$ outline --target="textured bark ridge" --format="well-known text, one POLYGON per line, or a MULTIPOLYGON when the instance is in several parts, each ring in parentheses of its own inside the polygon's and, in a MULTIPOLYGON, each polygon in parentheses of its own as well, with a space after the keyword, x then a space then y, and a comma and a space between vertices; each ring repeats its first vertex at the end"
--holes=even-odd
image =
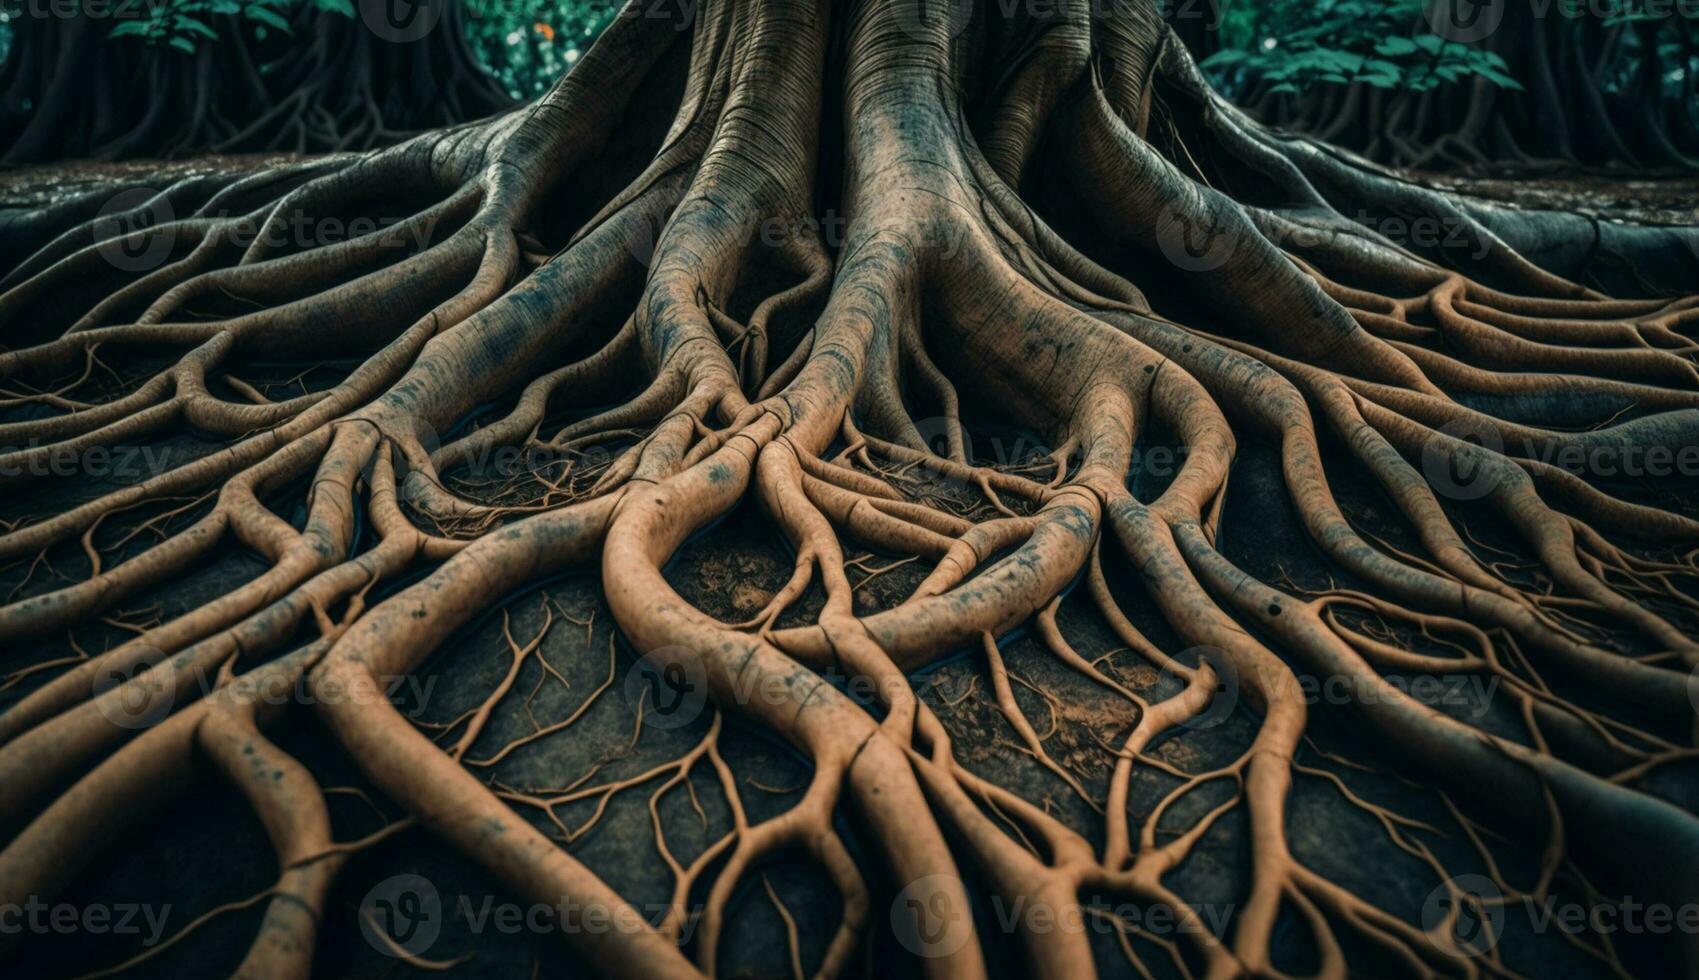
MULTIPOLYGON (((186 428, 227 442, 220 451, 0 533, 0 559, 87 555, 85 579, 23 587, 0 611, 6 641, 62 634, 236 541, 270 559, 264 574, 104 652, 43 665, 0 721, 0 903, 56 894, 139 809, 167 800, 196 772, 227 780, 264 820, 281 872, 241 976, 305 976, 333 875, 356 843, 332 842, 321 787, 265 734, 287 711, 311 713, 386 797, 529 900, 603 906, 630 927, 562 936, 609 975, 658 978, 712 973, 731 895, 769 855, 807 854, 842 893, 843 925, 812 972, 834 975, 887 916, 869 897, 873 866, 927 916, 927 976, 975 978, 989 969, 963 875, 997 895, 1060 908, 1088 895, 1169 908, 1186 929, 1159 945, 1127 932, 1122 953, 1207 976, 1270 975, 1277 922, 1306 929, 1321 973, 1502 974, 1510 965, 1457 939, 1452 923, 1477 900, 1459 890, 1444 921, 1416 924, 1379 908, 1294 858, 1288 804, 1308 723, 1298 672, 1342 681, 1362 730, 1443 794, 1488 859, 1505 837, 1547 842, 1534 880, 1493 871, 1507 902, 1569 882, 1649 903, 1699 900, 1699 819, 1644 789, 1646 777, 1694 755, 1696 520, 1598 488, 1552 458, 1678 450, 1699 440, 1694 330, 1695 233, 1493 207, 1428 191, 1322 145, 1270 133, 1213 95, 1152 4, 1045 4, 1027 13, 891 1, 708 0, 668 16, 647 0, 624 13, 547 97, 495 120, 431 133, 389 149, 235 177, 201 176, 118 201, 109 191, 5 218, 5 392, 35 414, 0 425, 8 480, 46 480, 40 461, 186 428), (623 638, 661 667, 700 678, 719 712, 785 739, 814 766, 800 804, 772 819, 748 820, 716 747, 719 722, 665 781, 712 769, 737 817, 733 831, 699 856, 671 857, 673 912, 651 922, 546 833, 549 799, 489 783, 462 759, 507 686, 445 738, 419 731, 382 696, 379 680, 416 671, 455 629, 519 590, 570 567, 595 568, 623 638), (1125 703, 1099 828, 1078 828, 974 771, 909 677, 960 650, 984 658, 1012 739, 1066 781, 1014 694, 996 640, 1030 623, 1053 656, 1125 703), (1235 448, 1250 439, 1277 447, 1289 503, 1316 548, 1353 584, 1316 592, 1250 577, 1216 549, 1235 448), (723 623, 682 599, 661 570, 687 537, 751 499, 795 547, 794 576, 751 621, 723 623), (1257 723, 1254 741, 1226 767, 1190 772, 1150 819, 1130 819, 1128 789, 1158 743, 1213 707, 1228 682, 1257 723), (1203 922, 1168 880, 1211 826, 1233 814, 1246 821, 1251 884, 1225 927, 1203 922), (1055 616, 1062 593, 1079 585, 1133 656, 1184 682, 1172 697, 1147 698, 1074 650, 1055 616), (1482 728, 1403 694, 1387 673, 1492 677, 1514 723, 1482 728), (853 604, 845 540, 930 565, 908 599, 870 615, 853 604), (990 466, 970 455, 969 403, 1044 438, 1042 465, 990 466), (346 367, 334 383, 274 401, 239 376, 243 366, 305 353, 346 367), (1328 471, 1341 464, 1375 487, 1407 532, 1395 543, 1357 528, 1336 500, 1328 471), (399 201, 408 216, 369 234, 322 245, 279 234, 301 217, 369 215, 399 201), (1171 481, 1141 497, 1127 485, 1136 442, 1160 430, 1186 450, 1171 481), (503 446, 546 450, 550 467, 499 486, 453 478, 503 446), (102 401, 83 398, 105 364, 166 353, 157 371, 102 401), (96 530, 140 517, 149 544, 103 565, 96 530), (1464 510, 1508 531, 1531 561, 1487 553, 1466 530, 1464 510), (1393 241, 1382 216, 1445 222, 1445 241, 1393 241), (806 594, 824 594, 817 618, 780 617, 806 594), (1202 787, 1233 789, 1213 809, 1183 806, 1202 787), (1158 611, 1170 637, 1135 627, 1133 607, 1158 611), (856 699, 824 675, 861 679, 856 699)), ((1074 978, 1101 968, 1083 930, 1031 930, 1020 920, 1025 975, 1074 978)), ((1399 814, 1361 803, 1404 851, 1452 878, 1399 814)), ((1665 952, 1699 969, 1694 937, 1674 934, 1665 952)))

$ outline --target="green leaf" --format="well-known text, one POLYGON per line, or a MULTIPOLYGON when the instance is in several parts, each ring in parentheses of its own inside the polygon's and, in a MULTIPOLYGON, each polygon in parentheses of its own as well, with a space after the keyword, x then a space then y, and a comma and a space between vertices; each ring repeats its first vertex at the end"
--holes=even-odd
POLYGON ((1376 52, 1383 55, 1392 56, 1406 55, 1416 52, 1418 48, 1415 42, 1406 37, 1394 36, 1385 38, 1375 46, 1376 52))
POLYGON ((173 19, 176 26, 185 31, 198 34, 202 36, 217 41, 218 33, 202 21, 182 15, 178 15, 173 19))
POLYGON ((145 35, 148 31, 148 22, 137 20, 125 20, 116 25, 109 33, 109 37, 114 38, 129 35, 145 35))
POLYGON ((246 15, 251 18, 257 20, 286 34, 291 34, 292 30, 288 22, 276 13, 262 6, 250 6, 245 9, 246 15))
POLYGON ((188 54, 194 54, 196 50, 194 42, 186 37, 178 36, 174 36, 169 39, 169 45, 188 54))
POLYGON ((1488 79, 1501 87, 1521 92, 1524 88, 1515 79, 1504 73, 1490 67, 1480 67, 1476 69, 1477 73, 1488 79))
POLYGON ((1420 49, 1430 54, 1438 54, 1445 46, 1445 39, 1435 34, 1421 34, 1412 39, 1413 43, 1420 49))
POLYGON ((1213 53, 1200 62, 1200 67, 1206 68, 1219 67, 1238 63, 1249 59, 1249 52, 1241 49, 1231 48, 1223 48, 1213 53))

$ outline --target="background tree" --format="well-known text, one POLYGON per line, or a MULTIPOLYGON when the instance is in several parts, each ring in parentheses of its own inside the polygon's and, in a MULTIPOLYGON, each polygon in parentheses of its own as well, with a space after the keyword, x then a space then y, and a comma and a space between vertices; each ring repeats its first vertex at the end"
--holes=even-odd
POLYGON ((394 5, 371 0, 358 12, 348 0, 165 0, 150 4, 131 4, 77 5, 77 16, 66 17, 64 5, 25 3, 10 23, 16 35, 0 75, 0 160, 10 164, 79 157, 119 158, 262 150, 329 151, 382 146, 419 130, 482 117, 512 102, 468 50, 460 0, 394 5))
POLYGON ((1404 166, 1440 168, 1485 164, 1695 169, 1699 156, 1699 21, 1687 6, 1610 0, 1603 3, 1527 0, 1341 0, 1335 2, 1292 1, 1231 7, 1224 22, 1225 46, 1209 55, 1203 66, 1257 117, 1404 166))

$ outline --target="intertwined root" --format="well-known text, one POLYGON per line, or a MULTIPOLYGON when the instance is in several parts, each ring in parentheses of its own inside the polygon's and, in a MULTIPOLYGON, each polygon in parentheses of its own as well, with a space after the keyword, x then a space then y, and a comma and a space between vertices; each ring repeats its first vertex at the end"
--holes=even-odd
MULTIPOLYGON (((244 975, 305 975, 332 878, 353 844, 332 843, 321 788, 264 734, 303 685, 320 719, 377 789, 528 899, 610 909, 626 927, 567 936, 598 968, 620 976, 712 973, 733 892, 766 857, 802 852, 842 893, 843 924, 814 970, 838 973, 872 920, 865 859, 896 879, 926 924, 929 975, 984 975, 962 865, 999 895, 1058 908, 1105 895, 1172 909, 1182 940, 1151 940, 1179 973, 1273 975, 1276 922, 1295 913, 1329 977, 1366 951, 1415 974, 1507 973, 1511 965, 1459 942, 1452 924, 1472 902, 1407 818, 1358 798, 1330 771, 1297 762, 1308 720, 1300 674, 1341 682, 1362 725, 1444 796, 1492 869, 1479 819, 1546 842, 1538 881, 1524 888, 1493 871, 1503 898, 1544 897, 1560 875, 1649 902, 1686 903, 1699 876, 1699 820, 1637 787, 1649 772, 1692 756, 1696 520, 1599 490, 1552 459, 1678 451, 1699 439, 1692 301, 1610 300, 1525 257, 1566 262, 1564 249, 1524 248, 1570 228, 1571 216, 1496 211, 1419 189, 1313 146, 1268 135, 1212 95, 1151 10, 1067 4, 1026 22, 982 10, 963 33, 899 0, 829 5, 778 1, 702 5, 687 34, 637 4, 546 99, 495 122, 436 133, 378 154, 175 184, 112 220, 90 199, 12 218, 9 235, 26 244, 0 305, 20 344, 0 359, 17 420, 0 425, 7 475, 26 483, 51 459, 187 428, 225 441, 218 452, 0 534, 0 558, 84 555, 87 577, 58 589, 24 584, 0 613, 5 637, 54 636, 184 572, 231 539, 265 556, 268 569, 190 614, 143 627, 120 647, 25 668, 29 691, 0 717, 1 823, 21 828, 0 857, 0 902, 53 893, 76 873, 112 821, 172 794, 201 758, 236 785, 267 826, 282 870, 244 975), (413 672, 460 626, 530 583, 594 562, 623 637, 657 664, 699 678, 718 709, 783 736, 815 767, 801 802, 774 819, 749 820, 717 745, 720 721, 680 760, 628 780, 549 790, 491 785, 483 771, 517 746, 474 748, 540 640, 510 639, 511 669, 489 698, 432 740, 384 699, 380 680, 413 672), (555 808, 659 780, 662 795, 705 766, 722 783, 734 828, 688 862, 656 839, 673 877, 671 912, 651 923, 551 837, 573 838, 555 808), (1449 890, 1446 920, 1415 926, 1343 888, 1293 856, 1285 817, 1294 772, 1331 780, 1449 890), (984 657, 997 710, 1023 750, 1101 814, 1101 828, 1080 828, 972 770, 908 675, 964 648, 984 657), (752 495, 796 549, 793 577, 746 623, 720 622, 680 598, 661 570, 687 538, 752 495), (1030 620, 1055 658, 1125 705, 1106 800, 1094 798, 1023 710, 996 639, 1030 620), (1237 445, 1247 437, 1277 446, 1290 507, 1345 583, 1275 588, 1225 559, 1215 543, 1237 445), (1251 887, 1228 929, 1211 928, 1167 879, 1218 821, 1241 811, 1249 822, 1251 887), (1077 579, 1130 654, 1178 681, 1178 693, 1155 701, 1070 645, 1056 610, 1077 579), (1226 766, 1187 772, 1150 751, 1219 703, 1226 684, 1257 716, 1255 739, 1226 766), (1488 676, 1513 703, 1512 726, 1481 727, 1413 699, 1385 675, 1488 676), (873 615, 857 612, 844 539, 931 565, 909 598, 873 615), (1406 532, 1394 544, 1355 527, 1330 490, 1324 443, 1381 490, 1406 532), (1042 458, 995 468, 971 457, 965 399, 1045 438, 1042 458), (290 221, 366 208, 374 197, 409 202, 409 217, 335 245, 279 238, 290 221), (341 376, 276 400, 238 365, 308 352, 355 358, 341 376), (1461 243, 1425 258, 1347 213, 1451 221, 1461 243), (1136 497, 1127 486, 1136 443, 1159 431, 1186 450, 1161 492, 1136 497), (138 384, 90 397, 106 363, 167 349, 176 359, 138 384), (1460 499, 1516 537, 1532 564, 1491 556, 1461 520, 1460 499), (1128 814, 1132 779, 1155 770, 1179 782, 1142 824, 1128 814), (1188 654, 1149 639, 1125 610, 1147 599, 1188 654), (491 481, 477 463, 505 447, 541 461, 491 481), (1088 258, 1025 201, 1042 169, 1048 201, 1088 258), (158 543, 113 547, 101 526, 140 520, 158 543), (640 146, 656 97, 677 103, 671 128, 640 146), (878 849, 858 858, 839 834, 847 810, 878 849), (1112 587, 1104 559, 1128 563, 1142 596, 1112 587), (852 700, 827 674, 871 681, 872 704, 852 700), (824 602, 806 625, 778 626, 810 594, 824 602), (1225 782, 1233 793, 1200 813, 1190 797, 1225 782), (822 193, 837 193, 843 225, 817 221, 822 193), (424 577, 376 602, 373 590, 422 567, 424 577), (277 777, 255 786, 252 758, 277 777)), ((1690 232, 1600 227, 1577 276, 1616 263, 1677 285, 1690 232)), ((1095 969, 1087 932, 1020 929, 1032 974, 1077 977, 1095 969)), ((1146 936, 1117 920, 1124 953, 1142 971, 1146 936)))

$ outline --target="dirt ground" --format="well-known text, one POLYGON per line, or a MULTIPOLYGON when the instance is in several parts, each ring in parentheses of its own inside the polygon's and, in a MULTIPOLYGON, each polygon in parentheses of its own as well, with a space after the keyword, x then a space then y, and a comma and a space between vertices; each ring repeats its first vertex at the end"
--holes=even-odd
MULTIPOLYGON (((713 714, 685 700, 638 726, 637 705, 649 681, 618 636, 591 574, 555 579, 510 599, 447 643, 420 677, 399 683, 393 693, 403 710, 422 725, 442 725, 481 701, 509 669, 504 625, 521 643, 539 634, 547 608, 555 617, 540 649, 560 678, 529 664, 468 757, 480 761, 510 740, 588 707, 573 726, 475 769, 501 789, 534 790, 615 782, 679 757, 700 739, 713 714)), ((522 907, 482 870, 415 829, 360 852, 342 872, 323 928, 316 973, 326 977, 575 977, 587 975, 555 934, 577 926, 572 913, 522 907), (387 954, 362 925, 360 910, 403 893, 426 908, 419 955, 445 966, 427 972, 387 954)), ((112 825, 104 851, 60 901, 75 908, 145 906, 163 924, 157 938, 73 928, 24 937, 11 954, 10 976, 74 976, 109 966, 162 942, 205 912, 265 890, 276 872, 262 829, 234 794, 209 775, 191 796, 112 825)), ((964 764, 1050 809, 1096 841, 1111 752, 1134 718, 1125 701, 1060 666, 1022 630, 1002 643, 1017 695, 1053 755, 1084 786, 1086 800, 1020 750, 992 698, 982 652, 968 649, 915 681, 951 731, 964 764)), ((1391 843, 1381 825, 1325 778, 1299 774, 1287 814, 1293 845, 1301 861, 1413 922, 1421 922, 1438 882, 1430 870, 1391 843)), ((1318 695, 1304 765, 1333 773, 1354 793, 1434 826, 1418 833, 1460 875, 1482 867, 1440 798, 1389 748, 1357 728, 1344 707, 1318 695)), ((719 964, 726 977, 788 977, 785 929, 763 878, 796 920, 804 965, 817 962, 841 912, 825 876, 798 858, 764 865, 743 883, 719 964)), ((649 806, 658 780, 608 796, 526 814, 652 917, 670 894, 671 881, 656 847, 649 806)), ((1270 446, 1243 446, 1219 536, 1225 554, 1255 575, 1305 588, 1348 583, 1319 558, 1296 523, 1270 446)), ((667 572, 683 596, 729 622, 748 617, 785 581, 793 561, 782 539, 753 506, 743 507, 686 545, 667 572)), ((1471 192, 1521 203, 1564 201, 1614 216, 1695 220, 1699 181, 1613 184, 1590 179, 1476 183, 1471 192)), ((277 738, 329 788, 338 839, 354 840, 397 818, 397 808, 372 793, 306 711, 295 711, 277 738)), ((1221 821, 1169 883, 1227 930, 1246 889, 1248 857, 1242 813, 1221 821)), ((768 734, 730 723, 721 745, 754 821, 796 801, 809 773, 804 760, 768 734)), ((124 626, 187 611, 262 567, 257 556, 232 547, 167 589, 125 603, 104 628, 77 632, 84 649, 98 650, 125 634, 124 626)), ((218 916, 126 976, 224 976, 239 960, 261 914, 258 905, 218 916)), ((677 787, 657 803, 669 847, 686 862, 729 827, 729 812, 711 770, 698 766, 690 788, 677 787)), ((1600 964, 1554 929, 1536 930, 1522 914, 1510 914, 1497 946, 1522 975, 1559 978, 1606 975, 1600 964)), ((1178 686, 1122 652, 1087 600, 1076 592, 1062 603, 1063 632, 1087 659, 1101 657, 1123 684, 1154 698, 1178 686)), ((1155 756, 1194 773, 1228 762, 1249 742, 1256 719, 1241 706, 1159 745, 1155 756)), ((854 975, 918 976, 918 963, 890 923, 902 913, 899 882, 874 880, 873 927, 854 975)), ((160 174, 151 163, 0 172, 0 206, 17 206, 94 180, 160 174)), ((0 496, 0 520, 29 516, 129 480, 118 472, 103 483, 47 481, 0 496)), ((1347 473, 1337 473, 1342 504, 1356 522, 1395 543, 1405 540, 1388 504, 1347 473)), ((69 553, 0 570, 0 592, 34 593, 55 575, 76 576, 80 557, 69 553)), ((1005 949, 991 959, 1000 976, 1022 977, 1020 954, 1001 923, 1020 912, 981 894, 980 929, 1005 949)), ((866 611, 896 603, 928 570, 912 561, 882 572, 857 591, 866 611)), ((1111 567, 1112 584, 1136 623, 1169 649, 1177 647, 1123 568, 1111 567)), ((1490 687, 1463 685, 1447 692, 1444 709, 1510 727, 1490 687)), ((1315 959, 1304 928, 1293 918, 1279 932, 1278 963, 1300 971, 1315 959)), ((1699 807, 1699 768, 1671 768, 1651 788, 1667 797, 1699 807)), ((1143 818, 1177 781, 1146 768, 1135 781, 1133 816, 1143 818)), ((68 652, 66 638, 0 652, 0 674, 68 652)), ((1509 837, 1509 877, 1528 883, 1544 842, 1509 837)), ((1632 937, 1616 937, 1637 973, 1670 976, 1675 969, 1632 937)), ((1189 797, 1162 826, 1178 826, 1220 802, 1229 786, 1216 784, 1189 797)), ((1106 925, 1094 933, 1106 976, 1136 976, 1106 925)), ((1639 488, 1668 505, 1699 513, 1699 487, 1639 488)), ((153 448, 179 462, 214 447, 182 435, 153 448)), ((1177 975, 1159 946, 1136 943, 1155 976, 1177 975)), ((1140 496, 1161 488, 1161 467, 1148 463, 1132 476, 1140 496)), ((226 159, 187 161, 179 172, 257 162, 226 159)), ((808 617, 822 601, 817 588, 788 619, 808 617)), ((0 711, 30 688, 26 682, 0 692, 0 711)), ((1136 917, 1145 913, 1112 896, 1104 905, 1136 917)), ((847 840, 858 840, 854 816, 841 817, 847 840)), ((893 559, 872 555, 866 567, 875 572, 893 559)), ((1142 924, 1161 937, 1164 923, 1152 918, 1142 924)), ((1160 441, 1141 447, 1148 462, 1160 441)))
MULTIPOLYGON (((1631 179, 1611 175, 1544 171, 1488 178, 1445 173, 1406 172, 1408 176, 1422 184, 1521 207, 1565 209, 1602 217, 1653 224, 1692 224, 1699 220, 1699 177, 1631 179)), ((175 179, 204 172, 245 171, 304 158, 298 154, 261 154, 212 155, 179 160, 77 161, 0 169, 0 208, 29 207, 68 193, 106 183, 136 180, 160 187, 175 179)))

